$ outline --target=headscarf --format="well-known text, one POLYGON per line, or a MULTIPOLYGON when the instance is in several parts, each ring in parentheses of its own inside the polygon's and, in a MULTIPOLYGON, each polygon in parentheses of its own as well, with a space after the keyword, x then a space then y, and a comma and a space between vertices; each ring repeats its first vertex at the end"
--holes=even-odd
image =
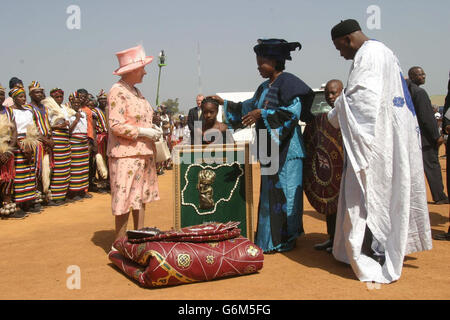
POLYGON ((292 60, 290 53, 291 51, 295 51, 298 47, 300 51, 302 47, 299 42, 288 42, 283 39, 257 39, 258 44, 253 48, 257 56, 261 56, 279 61, 292 60))
POLYGON ((69 96, 69 100, 71 100, 75 98, 78 98, 78 92, 76 91, 74 92, 72 92, 69 96))
POLYGON ((25 93, 25 91, 23 87, 14 87, 11 91, 10 89, 9 96, 14 99, 17 96, 22 93, 25 93))
POLYGON ((102 88, 97 96, 97 99, 103 98, 107 98, 107 94, 106 93, 102 88))
POLYGON ((64 91, 62 89, 58 88, 53 88, 50 92, 50 96, 54 97, 53 96, 54 94, 59 93, 63 95, 64 95, 64 91))

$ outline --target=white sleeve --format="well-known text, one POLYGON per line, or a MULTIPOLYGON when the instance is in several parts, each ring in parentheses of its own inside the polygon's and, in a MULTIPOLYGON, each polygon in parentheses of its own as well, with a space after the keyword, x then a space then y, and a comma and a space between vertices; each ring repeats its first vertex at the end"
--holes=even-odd
POLYGON ((330 122, 332 126, 338 129, 340 126, 339 127, 338 113, 336 108, 332 108, 327 114, 328 121, 330 122))

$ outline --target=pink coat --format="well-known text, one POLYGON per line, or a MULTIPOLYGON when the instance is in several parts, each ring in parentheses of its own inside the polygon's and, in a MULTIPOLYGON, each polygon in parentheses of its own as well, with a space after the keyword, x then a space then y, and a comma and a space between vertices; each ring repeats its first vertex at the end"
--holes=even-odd
POLYGON ((109 157, 115 157, 119 158, 123 157, 153 155, 154 154, 155 146, 153 142, 146 138, 138 137, 138 127, 150 128, 152 124, 153 110, 148 102, 138 90, 139 98, 123 84, 119 81, 113 85, 108 94, 108 114, 107 116, 110 130, 108 138, 108 148, 107 153, 109 157))

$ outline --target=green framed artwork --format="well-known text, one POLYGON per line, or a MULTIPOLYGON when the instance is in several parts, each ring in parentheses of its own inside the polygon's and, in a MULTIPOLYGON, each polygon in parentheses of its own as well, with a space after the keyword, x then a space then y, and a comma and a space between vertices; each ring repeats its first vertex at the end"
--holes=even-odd
POLYGON ((174 215, 174 228, 177 229, 206 222, 218 222, 239 221, 242 235, 253 241, 253 204, 252 171, 248 143, 240 143, 238 144, 210 145, 186 145, 176 146, 173 151, 175 196, 174 215))

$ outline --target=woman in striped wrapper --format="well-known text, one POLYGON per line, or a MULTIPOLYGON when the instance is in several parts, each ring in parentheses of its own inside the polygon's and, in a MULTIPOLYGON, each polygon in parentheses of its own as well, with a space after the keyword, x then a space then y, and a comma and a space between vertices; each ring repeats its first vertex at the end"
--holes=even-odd
POLYGON ((81 200, 87 193, 89 186, 89 151, 87 131, 88 130, 87 123, 87 116, 81 109, 81 103, 76 91, 73 95, 72 109, 76 111, 75 115, 70 117, 70 125, 69 129, 71 149, 71 174, 69 187, 70 197, 73 200, 81 200))
POLYGON ((15 161, 14 196, 15 204, 26 212, 33 213, 39 213, 40 209, 38 205, 34 203, 36 196, 36 170, 40 170, 42 163, 40 163, 43 153, 43 146, 39 140, 40 136, 39 132, 35 124, 35 114, 31 111, 29 107, 25 106, 26 100, 26 95, 23 87, 14 87, 9 94, 14 102, 12 109, 17 129, 17 146, 14 151, 15 161))
POLYGON ((58 206, 66 203, 66 197, 68 190, 70 181, 71 159, 71 150, 69 130, 70 117, 76 115, 74 110, 62 105, 64 98, 64 90, 57 88, 55 88, 50 91, 50 96, 42 101, 48 111, 48 115, 52 131, 52 136, 54 143, 53 151, 54 165, 50 186, 52 196, 52 200, 47 204, 50 206, 58 206))
POLYGON ((14 156, 13 152, 17 142, 17 131, 14 119, 14 115, 11 108, 2 106, 5 99, 5 90, 0 84, 0 195, 2 202, 1 201, 0 215, 2 219, 24 219, 27 215, 23 210, 17 211, 16 204, 12 201, 13 195, 14 179, 15 175, 14 156))

